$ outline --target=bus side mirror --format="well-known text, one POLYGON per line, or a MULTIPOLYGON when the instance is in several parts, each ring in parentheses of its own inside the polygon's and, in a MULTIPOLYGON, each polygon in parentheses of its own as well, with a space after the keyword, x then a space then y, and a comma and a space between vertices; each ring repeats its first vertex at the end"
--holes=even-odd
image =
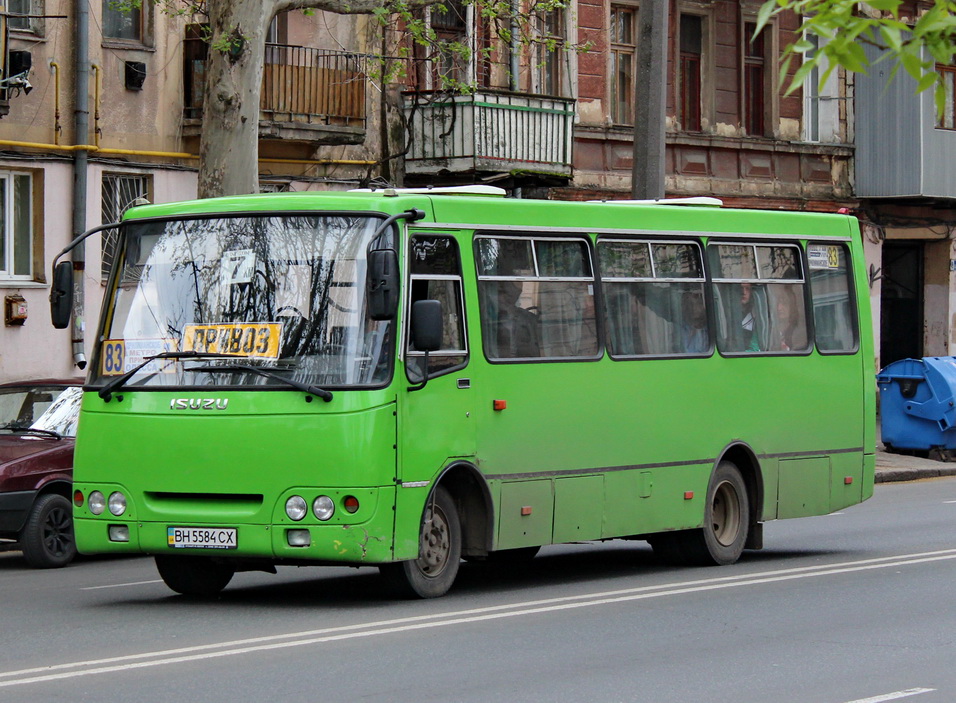
POLYGON ((64 329, 68 327, 70 322, 73 302, 73 265, 71 261, 62 261, 54 267, 50 296, 51 318, 53 326, 57 329, 64 329))
POLYGON ((439 300, 420 300, 412 303, 411 318, 411 335, 415 350, 425 352, 433 352, 441 348, 442 336, 442 307, 439 300))
POLYGON ((372 320, 389 320, 395 316, 399 298, 398 254, 392 249, 382 249, 369 252, 366 284, 368 313, 372 320))

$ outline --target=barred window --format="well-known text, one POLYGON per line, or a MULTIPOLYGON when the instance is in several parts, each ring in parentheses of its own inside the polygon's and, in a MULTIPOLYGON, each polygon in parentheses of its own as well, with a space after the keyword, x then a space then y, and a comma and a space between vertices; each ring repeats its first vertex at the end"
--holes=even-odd
MULTIPOLYGON (((139 198, 149 199, 150 176, 134 174, 104 174, 102 180, 101 203, 101 223, 105 224, 119 221, 124 213, 139 198)), ((117 230, 107 230, 102 233, 101 242, 101 275, 104 280, 108 277, 115 257, 117 230)))

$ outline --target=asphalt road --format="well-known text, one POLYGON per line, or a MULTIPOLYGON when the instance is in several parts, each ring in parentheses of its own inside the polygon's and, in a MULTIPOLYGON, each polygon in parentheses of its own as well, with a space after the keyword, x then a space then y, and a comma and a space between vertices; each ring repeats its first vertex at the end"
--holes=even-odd
POLYGON ((924 703, 956 700, 956 609, 953 604, 956 575, 956 477, 879 485, 873 500, 831 516, 772 523, 765 530, 766 550, 746 553, 739 564, 719 569, 661 567, 645 543, 610 542, 546 548, 527 568, 507 571, 466 563, 451 594, 433 601, 392 601, 374 569, 280 569, 279 575, 239 574, 218 601, 200 602, 174 595, 160 582, 150 559, 83 559, 64 571, 29 570, 14 552, 0 555, 0 701, 295 701, 586 701, 835 703, 893 701, 924 703))

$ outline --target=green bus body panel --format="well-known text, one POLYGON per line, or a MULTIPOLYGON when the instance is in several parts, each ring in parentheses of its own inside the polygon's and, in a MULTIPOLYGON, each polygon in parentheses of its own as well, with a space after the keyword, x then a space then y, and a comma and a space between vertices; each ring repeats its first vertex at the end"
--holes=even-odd
POLYGON ((143 552, 167 551, 166 526, 239 527, 239 552, 244 556, 386 561, 391 559, 393 522, 395 479, 395 404, 386 392, 336 396, 337 403, 305 402, 305 394, 296 391, 244 392, 207 390, 203 392, 124 392, 122 401, 103 402, 94 392, 84 398, 82 420, 85 435, 99 440, 79 442, 75 452, 76 484, 80 490, 121 491, 128 497, 128 511, 118 519, 107 513, 94 517, 86 506, 76 509, 78 547, 85 553, 125 548, 104 541, 106 524, 129 523, 143 552), (295 493, 310 502, 320 494, 331 496, 339 508, 328 522, 320 523, 310 512, 302 521, 294 522, 285 515, 284 502, 295 493), (186 397, 217 397, 229 402, 225 410, 170 410, 171 399, 186 397), (313 547, 291 548, 286 545, 284 528, 306 528, 313 532, 313 547), (340 508, 347 494, 359 498, 359 510, 351 515, 340 508), (373 406, 361 407, 356 400, 377 401, 373 406), (374 548, 358 546, 374 539, 374 548))
POLYGON ((367 563, 416 558, 424 505, 445 471, 467 467, 490 495, 486 548, 501 549, 701 527, 710 473, 728 450, 754 458, 758 521, 829 513, 871 497, 875 460, 875 373, 867 281, 858 224, 851 218, 836 215, 701 208, 631 206, 438 196, 301 193, 236 197, 134 208, 126 218, 177 217, 215 213, 285 211, 365 211, 393 215, 416 207, 426 214, 407 230, 449 235, 458 241, 463 277, 468 359, 466 366, 429 380, 424 389, 410 393, 400 352, 388 390, 337 390, 331 403, 307 402, 297 391, 123 390, 124 401, 105 403, 92 392, 84 400, 74 468, 79 490, 124 490, 131 505, 123 517, 92 516, 86 506, 76 509, 76 533, 80 551, 168 553, 165 530, 171 526, 237 527, 239 549, 218 556, 367 563), (594 232, 671 233, 694 236, 785 237, 790 241, 840 241, 851 249, 860 338, 855 354, 768 356, 613 360, 605 352, 595 359, 542 363, 491 363, 485 356, 480 331, 474 234, 500 232, 507 234, 569 232, 594 237, 594 232), (310 500, 321 493, 338 500, 358 496, 361 508, 355 516, 338 510, 330 523, 319 523, 311 514, 296 524, 284 516, 285 499, 296 493, 310 500), (171 398, 228 397, 227 411, 171 411, 171 398), (288 547, 286 529, 310 529, 311 547, 288 547), (130 543, 109 543, 106 528, 117 523, 130 525, 130 543), (507 409, 494 410, 494 400, 505 400, 507 409))

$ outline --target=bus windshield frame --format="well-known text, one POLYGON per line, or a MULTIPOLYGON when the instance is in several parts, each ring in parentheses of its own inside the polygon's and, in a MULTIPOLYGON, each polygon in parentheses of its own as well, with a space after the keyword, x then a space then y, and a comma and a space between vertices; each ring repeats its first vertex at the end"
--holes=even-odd
POLYGON ((189 217, 130 220, 123 224, 93 355, 89 387, 103 386, 134 369, 151 356, 167 356, 149 362, 122 383, 126 389, 155 390, 216 387, 220 389, 289 389, 289 382, 335 389, 382 388, 390 383, 394 369, 394 320, 372 320, 368 313, 366 285, 367 255, 374 249, 397 249, 396 226, 378 232, 386 215, 373 212, 282 212, 215 213, 189 217), (192 357, 171 352, 197 352, 192 357))

